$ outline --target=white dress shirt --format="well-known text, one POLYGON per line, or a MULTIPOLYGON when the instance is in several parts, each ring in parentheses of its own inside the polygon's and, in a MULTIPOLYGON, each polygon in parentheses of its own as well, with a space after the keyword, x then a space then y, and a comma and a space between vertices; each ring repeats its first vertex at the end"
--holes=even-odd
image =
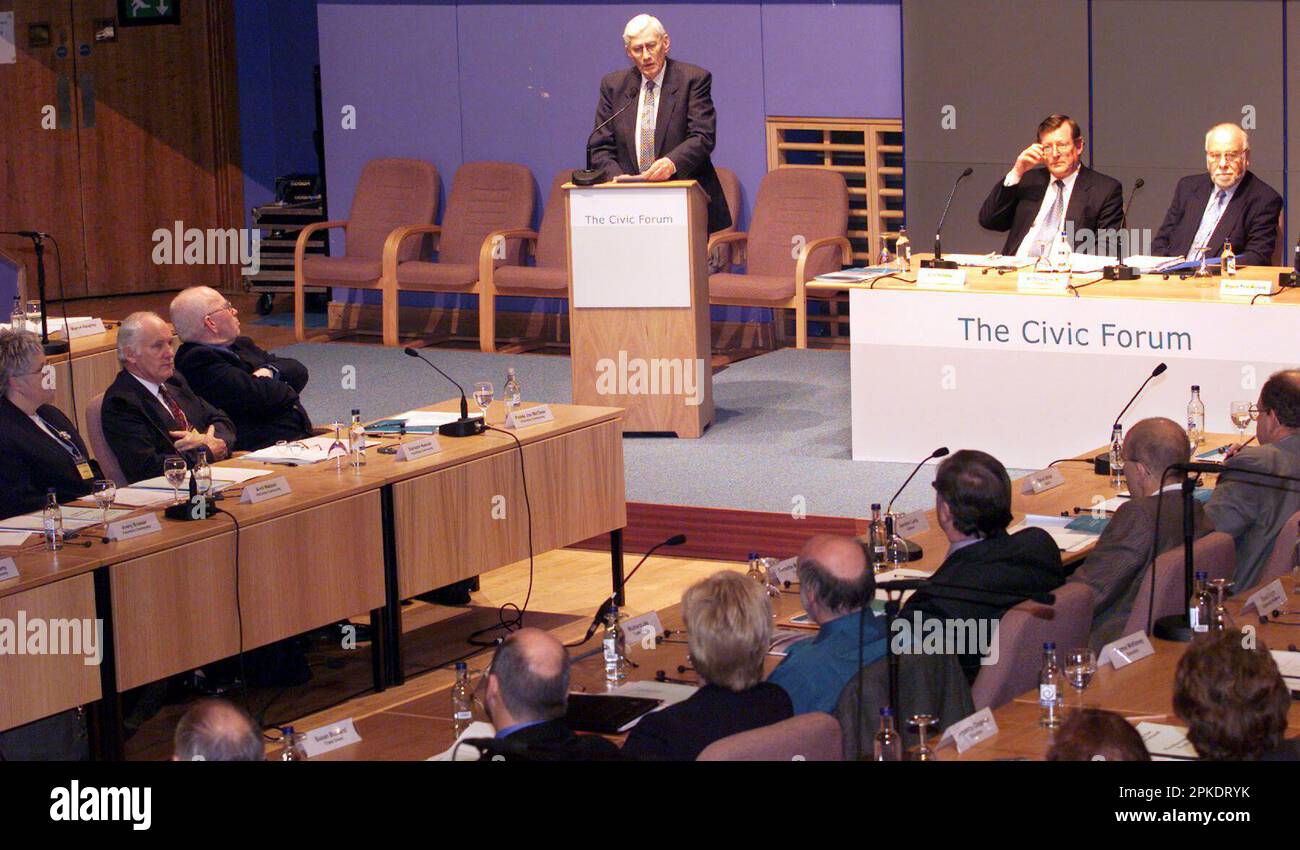
MULTIPOLYGON (((1015 253, 1017 257, 1028 257, 1031 247, 1038 241, 1050 241, 1056 234, 1039 234, 1055 201, 1055 179, 1049 174, 1049 182, 1033 225, 1022 240, 1015 253)), ((1061 179, 1064 184, 1062 202, 1062 215, 1061 226, 1064 226, 1071 196, 1080 168, 1076 168, 1070 175, 1061 179)), ((1011 187, 1017 185, 1021 179, 1012 169, 1004 179, 1004 186, 1011 187)))
MULTIPOLYGON (((637 106, 637 123, 635 135, 637 163, 642 160, 642 114, 644 106, 646 93, 645 77, 640 74, 640 89, 637 106)), ((662 101, 662 85, 666 73, 667 61, 654 79, 655 87, 656 106, 655 115, 650 117, 649 125, 650 137, 653 138, 656 125, 658 109, 662 101)))

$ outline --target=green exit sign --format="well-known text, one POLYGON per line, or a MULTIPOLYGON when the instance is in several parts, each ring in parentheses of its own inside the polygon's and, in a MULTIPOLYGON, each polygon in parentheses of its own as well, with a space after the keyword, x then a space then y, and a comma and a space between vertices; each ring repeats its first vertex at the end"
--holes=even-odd
POLYGON ((121 26, 137 26, 161 24, 179 24, 179 8, 180 0, 118 0, 118 20, 121 26))

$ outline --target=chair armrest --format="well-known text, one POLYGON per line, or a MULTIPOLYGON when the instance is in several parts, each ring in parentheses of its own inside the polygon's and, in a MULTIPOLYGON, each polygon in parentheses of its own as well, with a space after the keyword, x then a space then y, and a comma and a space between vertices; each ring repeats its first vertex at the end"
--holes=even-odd
POLYGON ((382 255, 382 277, 389 279, 395 279, 397 264, 397 253, 403 241, 412 235, 423 234, 441 234, 441 225, 431 224, 426 225, 408 225, 395 228, 386 238, 382 255))
POLYGON ((494 255, 498 239, 502 244, 511 239, 517 239, 535 244, 539 238, 539 234, 535 231, 525 228, 505 229, 490 232, 485 238, 480 248, 479 265, 479 279, 480 285, 490 285, 497 259, 494 255))
POLYGON ((748 233, 741 231, 715 233, 709 240, 706 251, 710 268, 710 273, 714 273, 715 266, 720 271, 743 264, 747 247, 748 233), (743 243, 728 252, 718 251, 719 246, 729 245, 733 243, 743 243), (726 262, 722 261, 721 256, 724 252, 728 254, 726 262), (715 265, 714 261, 715 255, 719 258, 715 265))
POLYGON ((294 259, 295 269, 301 269, 309 239, 315 233, 322 230, 349 226, 349 220, 331 220, 327 221, 311 223, 300 231, 295 242, 294 259))
POLYGON ((822 248, 837 245, 841 248, 841 265, 850 265, 852 261, 852 247, 848 238, 844 236, 837 236, 833 237, 823 237, 804 244, 798 256, 796 266, 796 288, 799 293, 803 293, 806 282, 806 262, 813 252, 822 248))
POLYGON ((345 227, 350 223, 346 220, 330 220, 323 222, 311 223, 300 231, 295 243, 294 254, 294 294, 295 314, 294 325, 296 342, 305 342, 304 302, 305 278, 303 266, 308 241, 312 234, 318 231, 331 228, 345 227))

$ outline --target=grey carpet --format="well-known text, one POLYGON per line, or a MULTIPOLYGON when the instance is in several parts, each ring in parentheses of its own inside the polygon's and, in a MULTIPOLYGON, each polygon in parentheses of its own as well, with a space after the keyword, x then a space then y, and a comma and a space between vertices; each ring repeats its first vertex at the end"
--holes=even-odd
MULTIPOLYGON (((886 502, 910 471, 909 464, 852 461, 848 352, 784 349, 731 365, 714 376, 715 422, 700 440, 634 436, 624 439, 627 495, 628 501, 790 513, 801 506, 806 515, 867 517, 872 501, 886 502)), ((455 390, 431 369, 396 350, 370 344, 295 344, 279 351, 308 365, 312 377, 302 399, 315 423, 324 424, 358 407, 366 418, 397 412, 455 396, 455 390), (355 368, 355 389, 344 389, 345 366, 355 368)), ((515 367, 526 400, 565 403, 572 399, 569 358, 544 355, 492 355, 463 350, 429 349, 425 354, 469 389, 476 380, 492 380, 499 394, 508 368, 515 367)), ((922 469, 895 505, 900 512, 933 506, 932 466, 922 469)))

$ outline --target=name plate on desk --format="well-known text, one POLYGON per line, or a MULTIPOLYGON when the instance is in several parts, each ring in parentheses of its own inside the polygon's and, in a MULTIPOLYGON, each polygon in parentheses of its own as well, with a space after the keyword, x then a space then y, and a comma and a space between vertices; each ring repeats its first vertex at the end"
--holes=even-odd
POLYGON ((106 536, 112 541, 125 541, 161 532, 161 526, 157 514, 150 513, 142 516, 113 522, 108 525, 106 536))
POLYGON ((19 573, 16 564, 13 558, 10 557, 0 558, 0 581, 4 581, 19 578, 19 573))
POLYGON ((940 747, 950 741, 954 743, 959 754, 979 743, 996 735, 999 731, 991 710, 986 707, 954 724, 946 729, 938 745, 940 747))
POLYGON ((320 755, 358 742, 362 740, 354 725, 353 720, 350 718, 342 722, 310 731, 306 734, 303 746, 308 758, 313 758, 320 755))
POLYGON ((895 531, 901 537, 906 539, 929 530, 930 526, 924 509, 895 517, 895 531))
POLYGON ((548 404, 544 404, 521 410, 517 409, 508 415, 505 422, 505 428, 517 429, 547 422, 554 421, 554 416, 548 404))
POLYGON ((77 320, 71 318, 68 323, 67 336, 69 340, 106 333, 106 329, 101 318, 77 320))
POLYGON ((1243 611, 1253 606, 1260 615, 1267 616, 1272 616, 1274 612, 1286 610, 1288 597, 1283 588, 1281 580, 1277 579, 1270 583, 1259 591, 1249 597, 1243 607, 1243 611))
POLYGON ((436 436, 429 436, 406 443, 400 446, 397 451, 395 457, 396 461, 414 461, 439 452, 441 448, 436 436))
POLYGON ((1056 273, 1024 272, 1018 275, 1017 290, 1021 292, 1063 292, 1067 290, 1071 282, 1070 273, 1056 273))
POLYGON ((1136 632, 1105 645, 1098 656, 1098 664, 1111 663, 1116 670, 1154 654, 1154 648, 1145 632, 1136 632))
POLYGON ((623 625, 625 634, 629 642, 639 643, 643 649, 650 650, 656 649, 656 638, 664 633, 663 625, 656 611, 652 611, 624 621, 623 625))
POLYGON ((768 577, 769 583, 778 584, 782 584, 787 581, 794 583, 798 583, 797 566, 797 557, 792 557, 777 563, 770 568, 768 577))
POLYGON ((1223 276, 1220 282, 1220 295, 1225 296, 1250 297, 1261 294, 1267 295, 1273 291, 1273 281, 1223 276))
POLYGON ((966 283, 967 269, 939 269, 923 268, 918 270, 917 287, 928 287, 937 289, 958 290, 963 289, 966 283))
POLYGON ((1021 490, 1023 495, 1036 495, 1064 484, 1065 480, 1063 473, 1057 468, 1049 468, 1027 476, 1021 490))
POLYGON ((256 504, 276 498, 291 494, 291 487, 283 475, 266 481, 251 483, 244 488, 240 500, 240 504, 256 504))

